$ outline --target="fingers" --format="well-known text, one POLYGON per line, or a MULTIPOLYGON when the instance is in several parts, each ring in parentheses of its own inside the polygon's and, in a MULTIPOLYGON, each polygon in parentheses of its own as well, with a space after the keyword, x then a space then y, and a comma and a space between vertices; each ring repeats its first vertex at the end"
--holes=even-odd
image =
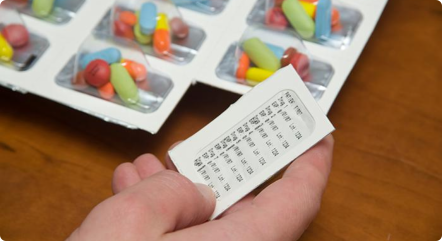
POLYGON ((164 165, 154 156, 151 154, 146 154, 139 157, 132 163, 124 163, 118 166, 115 171, 113 176, 112 185, 112 189, 115 195, 116 194, 150 176, 165 169, 164 165))
POLYGON ((239 211, 244 209, 252 205, 253 199, 254 201, 255 195, 252 193, 249 194, 239 201, 232 206, 221 215, 217 218, 220 219, 224 218, 223 217, 239 211))
POLYGON ((333 146, 333 139, 331 136, 326 138, 297 159, 288 168, 282 179, 275 182, 262 191, 249 205, 224 216, 219 220, 183 230, 167 235, 170 240, 173 240, 188 237, 202 240, 206 239, 215 240, 297 240, 305 230, 318 212, 323 191, 324 191, 331 166, 333 146))
POLYGON ((158 158, 151 154, 144 154, 136 159, 133 163, 135 166, 141 179, 145 179, 161 171, 165 170, 165 169, 164 165, 160 162, 158 158))
POLYGON ((133 185, 141 181, 141 179, 138 173, 137 169, 134 164, 130 163, 123 163, 118 166, 114 172, 112 182, 112 189, 114 194, 116 194, 133 185))

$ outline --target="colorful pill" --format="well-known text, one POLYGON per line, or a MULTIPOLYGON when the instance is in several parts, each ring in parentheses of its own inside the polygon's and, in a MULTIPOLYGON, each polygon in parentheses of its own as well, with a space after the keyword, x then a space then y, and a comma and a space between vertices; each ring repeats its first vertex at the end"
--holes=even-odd
POLYGON ((157 24, 155 30, 159 30, 160 29, 169 31, 170 29, 168 21, 168 18, 166 14, 164 13, 159 13, 158 16, 157 20, 157 24))
POLYGON ((183 39, 187 37, 189 33, 189 27, 181 18, 177 17, 175 17, 169 22, 171 30, 174 36, 183 39))
POLYGON ((153 39, 154 50, 159 54, 166 54, 170 52, 170 50, 171 40, 169 31, 161 29, 157 30, 156 30, 154 34, 154 41, 153 39))
POLYGON ((272 51, 272 50, 268 48, 266 44, 261 41, 260 39, 255 37, 256 38, 251 38, 243 42, 243 46, 244 50, 254 64, 260 68, 274 72, 280 68, 280 62, 279 60, 272 51))
POLYGON ((236 71, 236 77, 241 80, 246 79, 246 75, 248 68, 249 70, 250 64, 250 60, 246 53, 242 53, 240 58, 238 62, 237 70, 236 71))
POLYGON ((283 0, 274 0, 274 5, 275 7, 279 7, 280 8, 281 7, 283 2, 285 1, 283 0))
POLYGON ((332 8, 332 26, 336 26, 336 25, 340 24, 340 15, 339 11, 335 8, 332 8))
POLYGON ((7 62, 11 60, 14 54, 14 52, 11 46, 10 45, 3 36, 4 35, 0 34, 0 60, 6 61, 7 62))
POLYGON ((147 72, 148 74, 146 67, 143 65, 134 61, 123 59, 121 62, 121 63, 126 69, 132 78, 133 79, 138 82, 142 81, 147 79, 147 72))
POLYGON ((8 42, 12 47, 17 48, 25 46, 29 41, 29 33, 25 26, 24 26, 20 24, 11 24, 2 29, 2 34, 3 36, 8 42))
POLYGON ((39 17, 45 17, 49 16, 52 11, 54 4, 54 0, 33 0, 32 5, 32 9, 35 15, 39 17))
POLYGON ((330 0, 319 0, 318 4, 317 5, 316 16, 315 20, 316 24, 315 36, 317 39, 321 39, 325 40, 329 38, 331 31, 331 23, 332 5, 330 0))
POLYGON ((253 68, 249 68, 246 74, 247 83, 248 83, 253 86, 265 80, 271 76, 274 72, 263 69, 252 67, 253 68))
POLYGON ((117 48, 111 47, 100 51, 88 54, 81 58, 80 63, 81 69, 85 69, 88 64, 94 60, 99 59, 105 60, 108 64, 117 63, 119 63, 121 59, 121 52, 117 48))
POLYGON ((275 7, 268 10, 265 16, 265 23, 268 27, 269 26, 279 29, 284 29, 288 26, 288 22, 281 8, 277 7, 275 7))
POLYGON ((79 90, 83 90, 88 88, 89 86, 84 78, 83 71, 79 71, 73 79, 72 79, 71 83, 74 89, 79 90))
POLYGON ((269 43, 265 43, 269 49, 273 52, 278 59, 281 59, 283 57, 284 53, 284 49, 280 47, 269 43))
POLYGON ((130 26, 135 26, 135 25, 138 21, 136 14, 130 11, 122 11, 119 15, 119 20, 124 23, 130 26))
POLYGON ((283 12, 284 12, 290 23, 303 38, 310 38, 314 36, 315 32, 315 23, 311 17, 307 14, 302 6, 298 0, 285 0, 282 5, 283 12))
POLYGON ((309 74, 310 70, 310 62, 307 56, 303 54, 298 52, 291 60, 290 64, 294 67, 298 74, 302 79, 305 79, 309 74))
POLYGON ((133 40, 135 37, 134 30, 133 32, 133 27, 121 21, 117 20, 115 21, 114 22, 114 31, 115 35, 121 37, 133 40))
POLYGON ((152 41, 152 35, 146 35, 141 32, 140 25, 137 23, 134 28, 134 31, 135 39, 141 44, 147 45, 148 44, 152 41))
POLYGON ((316 5, 318 1, 319 0, 299 0, 302 2, 310 3, 316 5))
POLYGON ((115 91, 113 86, 111 82, 108 82, 108 83, 99 88, 98 87, 98 92, 100 96, 104 99, 108 100, 112 99, 115 95, 115 91))
POLYGON ((281 59, 281 67, 285 67, 291 63, 292 58, 297 54, 297 50, 295 48, 291 47, 289 47, 284 53, 282 58, 281 59))
POLYGON ((138 22, 140 24, 141 32, 146 35, 151 34, 155 31, 155 28, 157 24, 157 8, 155 4, 149 2, 145 2, 147 3, 142 4, 141 9, 139 13, 138 22))
POLYGON ((314 19, 316 11, 316 5, 311 3, 300 1, 300 3, 307 14, 313 19, 314 19))
POLYGON ((103 60, 99 59, 92 61, 87 65, 87 66, 84 72, 84 78, 86 82, 90 85, 98 88, 103 86, 108 83, 109 83, 111 73, 110 68, 107 62, 103 60))
POLYGON ((111 82, 116 92, 123 101, 128 104, 136 104, 139 100, 138 89, 130 75, 123 65, 119 63, 115 63, 110 65, 111 73, 111 82))

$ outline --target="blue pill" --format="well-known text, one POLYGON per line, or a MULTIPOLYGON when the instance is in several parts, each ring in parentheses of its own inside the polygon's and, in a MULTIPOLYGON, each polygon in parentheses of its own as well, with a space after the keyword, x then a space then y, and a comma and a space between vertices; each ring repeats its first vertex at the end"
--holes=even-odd
POLYGON ((116 48, 111 47, 100 51, 87 54, 82 57, 80 61, 80 65, 82 69, 85 69, 90 62, 97 59, 101 59, 105 61, 109 64, 118 63, 121 61, 122 55, 120 51, 116 48))
POLYGON ((139 21, 140 29, 142 33, 148 35, 153 33, 157 24, 157 13, 158 15, 157 6, 154 4, 149 2, 145 2, 147 3, 142 4, 141 9, 139 15, 139 21))
POLYGON ((201 3, 205 4, 209 1, 207 0, 173 0, 173 2, 177 5, 184 5, 186 4, 201 3))
POLYGON ((272 44, 266 43, 265 43, 269 49, 273 52, 278 59, 281 59, 282 58, 284 54, 284 50, 283 48, 272 44))
POLYGON ((329 37, 331 33, 331 25, 332 5, 331 0, 319 0, 316 11, 316 18, 315 20, 316 24, 315 37, 318 39, 327 40, 329 37))

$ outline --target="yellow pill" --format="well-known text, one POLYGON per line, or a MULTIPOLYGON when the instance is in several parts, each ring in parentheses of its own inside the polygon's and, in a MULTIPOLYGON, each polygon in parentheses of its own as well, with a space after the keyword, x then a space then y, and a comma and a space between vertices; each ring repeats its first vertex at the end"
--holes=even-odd
POLYGON ((3 36, 4 35, 0 34, 0 60, 2 60, 8 62, 11 60, 14 54, 14 52, 11 46, 10 45, 3 36))
POLYGON ((300 1, 301 4, 306 13, 312 18, 314 19, 316 10, 316 5, 312 4, 312 3, 300 1))
POLYGON ((157 19, 157 23, 156 30, 160 30, 161 29, 169 31, 170 28, 168 23, 168 19, 167 15, 163 13, 159 13, 157 19))
POLYGON ((271 76, 274 72, 259 68, 253 67, 251 68, 249 68, 246 73, 246 77, 247 83, 253 86, 254 86, 265 80, 271 76))

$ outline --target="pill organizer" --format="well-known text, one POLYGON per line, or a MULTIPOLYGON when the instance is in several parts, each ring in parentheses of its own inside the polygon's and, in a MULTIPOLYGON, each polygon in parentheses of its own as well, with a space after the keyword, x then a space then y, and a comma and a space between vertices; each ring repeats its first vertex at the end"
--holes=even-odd
MULTIPOLYGON (((0 84, 16 91, 27 92, 44 97, 105 120, 133 129, 140 129, 153 133, 158 131, 191 85, 198 82, 243 95, 250 90, 253 86, 230 79, 233 75, 232 70, 238 63, 237 48, 250 28, 260 27, 263 13, 256 15, 257 9, 262 9, 263 0, 238 0, 220 1, 220 5, 210 5, 209 10, 219 7, 217 11, 200 11, 203 4, 216 4, 217 1, 197 1, 195 6, 178 7, 183 20, 188 24, 190 41, 186 43, 176 41, 176 46, 185 46, 184 59, 164 58, 150 49, 140 47, 146 61, 140 60, 152 74, 153 84, 148 87, 140 87, 139 97, 148 103, 140 108, 129 105, 117 97, 106 99, 95 89, 80 90, 73 87, 71 82, 75 77, 77 58, 89 51, 87 46, 99 46, 100 44, 87 44, 99 40, 96 36, 112 34, 113 9, 118 1, 96 0, 75 1, 79 4, 69 10, 69 20, 60 25, 46 18, 38 18, 22 9, 21 17, 32 36, 43 38, 37 42, 42 43, 35 55, 38 56, 28 68, 20 69, 0 64, 0 84), (225 64, 232 69, 221 69, 225 64)), ((318 81, 305 82, 323 110, 328 111, 367 42, 388 0, 341 0, 332 4, 338 8, 350 9, 341 13, 342 19, 346 19, 347 32, 341 32, 332 44, 308 39, 302 43, 310 59, 310 71, 318 81)), ((138 1, 131 0, 123 2, 134 3, 138 1)), ((278 46, 277 41, 270 44, 278 46)), ((104 42, 112 43, 109 38, 104 42)), ((116 46, 122 50, 124 46, 116 46)), ((101 50, 94 47, 93 51, 101 50)))

